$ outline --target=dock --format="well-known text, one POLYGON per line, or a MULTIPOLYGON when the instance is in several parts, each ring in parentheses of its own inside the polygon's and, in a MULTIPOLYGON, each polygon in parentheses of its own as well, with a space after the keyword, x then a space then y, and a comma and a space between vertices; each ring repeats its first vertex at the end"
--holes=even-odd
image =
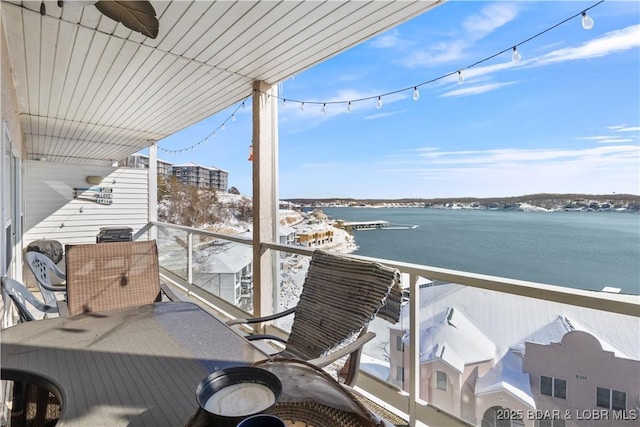
POLYGON ((347 221, 337 220, 335 226, 344 229, 350 233, 355 230, 364 230, 387 229, 399 230, 406 229, 410 229, 417 228, 417 225, 399 224, 392 224, 387 221, 382 220, 368 221, 347 221))

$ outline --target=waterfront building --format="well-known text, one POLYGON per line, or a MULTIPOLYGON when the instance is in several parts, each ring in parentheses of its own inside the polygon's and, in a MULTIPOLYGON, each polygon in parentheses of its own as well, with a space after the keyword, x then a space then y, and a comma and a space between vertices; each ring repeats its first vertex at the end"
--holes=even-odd
POLYGON ((177 177, 178 181, 183 184, 195 186, 199 188, 208 188, 216 190, 226 192, 228 188, 228 172, 218 168, 204 166, 191 162, 172 165, 172 175, 177 177))
POLYGON ((319 247, 333 242, 334 233, 332 229, 326 228, 321 228, 317 229, 310 229, 298 231, 295 236, 295 243, 302 246, 309 247, 319 247))
MULTIPOLYGON (((136 168, 149 169, 149 157, 140 153, 136 153, 123 159, 118 162, 118 167, 125 167, 136 168)), ((160 175, 167 176, 171 175, 172 169, 172 163, 159 159, 157 159, 157 174, 160 175)))

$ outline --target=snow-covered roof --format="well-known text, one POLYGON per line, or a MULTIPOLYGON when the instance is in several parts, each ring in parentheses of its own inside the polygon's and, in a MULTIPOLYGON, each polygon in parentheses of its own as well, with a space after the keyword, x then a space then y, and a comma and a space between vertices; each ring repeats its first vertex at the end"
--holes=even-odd
POLYGON ((616 348, 605 340, 601 338, 594 332, 577 321, 565 316, 558 316, 557 318, 530 334, 522 341, 513 346, 516 351, 524 353, 525 349, 525 342, 547 345, 551 343, 560 343, 566 334, 573 331, 582 331, 588 333, 598 340, 603 350, 612 352, 618 357, 630 359, 628 355, 616 348))
MULTIPOLYGON (((452 307, 420 323, 420 363, 440 359, 446 362, 459 372, 463 373, 465 365, 491 360, 496 357, 496 346, 473 322, 458 309, 452 307)), ((404 341, 409 342, 409 336, 405 334, 404 341)))
MULTIPOLYGON (((640 318, 606 311, 552 302, 454 284, 439 284, 420 288, 420 318, 426 319, 453 306, 467 317, 489 339, 498 347, 497 357, 501 357, 510 349, 522 344, 526 339, 544 342, 543 335, 555 336, 554 342, 561 340, 562 334, 569 331, 561 322, 547 327, 555 330, 538 331, 561 316, 569 320, 576 330, 583 330, 598 338, 604 349, 613 352, 618 356, 640 361, 640 318)), ((403 310, 401 325, 409 325, 408 310, 403 310)), ((429 326, 424 324, 422 328, 429 326)))
POLYGON ((524 372, 522 356, 513 351, 508 351, 499 361, 495 366, 476 381, 475 392, 475 396, 501 391, 506 391, 516 397, 532 409, 536 408, 534 397, 530 384, 529 375, 524 372))
POLYGON ((220 250, 214 250, 200 251, 195 254, 194 260, 197 265, 197 271, 201 273, 237 273, 252 262, 253 255, 252 251, 252 247, 242 244, 229 243, 224 245, 220 250))
POLYGON ((296 232, 296 229, 292 227, 288 226, 280 226, 278 227, 279 235, 281 236, 285 236, 290 235, 296 232))

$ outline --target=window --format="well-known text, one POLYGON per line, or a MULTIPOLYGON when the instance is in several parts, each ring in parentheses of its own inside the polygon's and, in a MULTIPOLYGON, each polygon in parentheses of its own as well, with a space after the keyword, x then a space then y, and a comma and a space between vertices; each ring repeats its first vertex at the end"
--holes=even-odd
POLYGON ((555 397, 559 398, 566 399, 566 387, 567 389, 566 380, 561 379, 543 376, 541 376, 540 387, 540 392, 541 394, 555 397))
POLYGON ((443 372, 439 371, 437 371, 437 383, 436 385, 438 390, 441 390, 446 391, 447 389, 447 374, 443 372))
POLYGON ((404 349, 402 337, 401 335, 397 335, 396 338, 396 350, 400 352, 404 351, 404 349))
POLYGON ((396 380, 399 381, 404 381, 404 371, 403 367, 399 366, 397 367, 396 368, 396 380))
POLYGON ((563 419, 557 419, 545 418, 538 421, 537 424, 538 427, 565 427, 565 420, 563 419))
POLYGON ((596 394, 596 402, 597 406, 613 410, 623 411, 626 410, 626 392, 623 392, 606 388, 597 387, 596 394))

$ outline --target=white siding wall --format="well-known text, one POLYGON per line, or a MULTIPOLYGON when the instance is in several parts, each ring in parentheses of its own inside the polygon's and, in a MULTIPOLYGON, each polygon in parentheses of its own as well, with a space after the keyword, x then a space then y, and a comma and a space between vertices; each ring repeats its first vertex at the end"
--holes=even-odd
POLYGON ((132 228, 134 234, 148 222, 148 169, 119 168, 67 164, 33 161, 26 161, 25 189, 26 193, 24 247, 34 240, 43 239, 57 240, 63 244, 95 243, 100 227, 115 226, 127 226, 132 228), (72 190, 76 187, 93 187, 85 181, 87 176, 103 176, 102 182, 96 186, 113 188, 112 205, 101 205, 89 200, 74 199, 72 190))

